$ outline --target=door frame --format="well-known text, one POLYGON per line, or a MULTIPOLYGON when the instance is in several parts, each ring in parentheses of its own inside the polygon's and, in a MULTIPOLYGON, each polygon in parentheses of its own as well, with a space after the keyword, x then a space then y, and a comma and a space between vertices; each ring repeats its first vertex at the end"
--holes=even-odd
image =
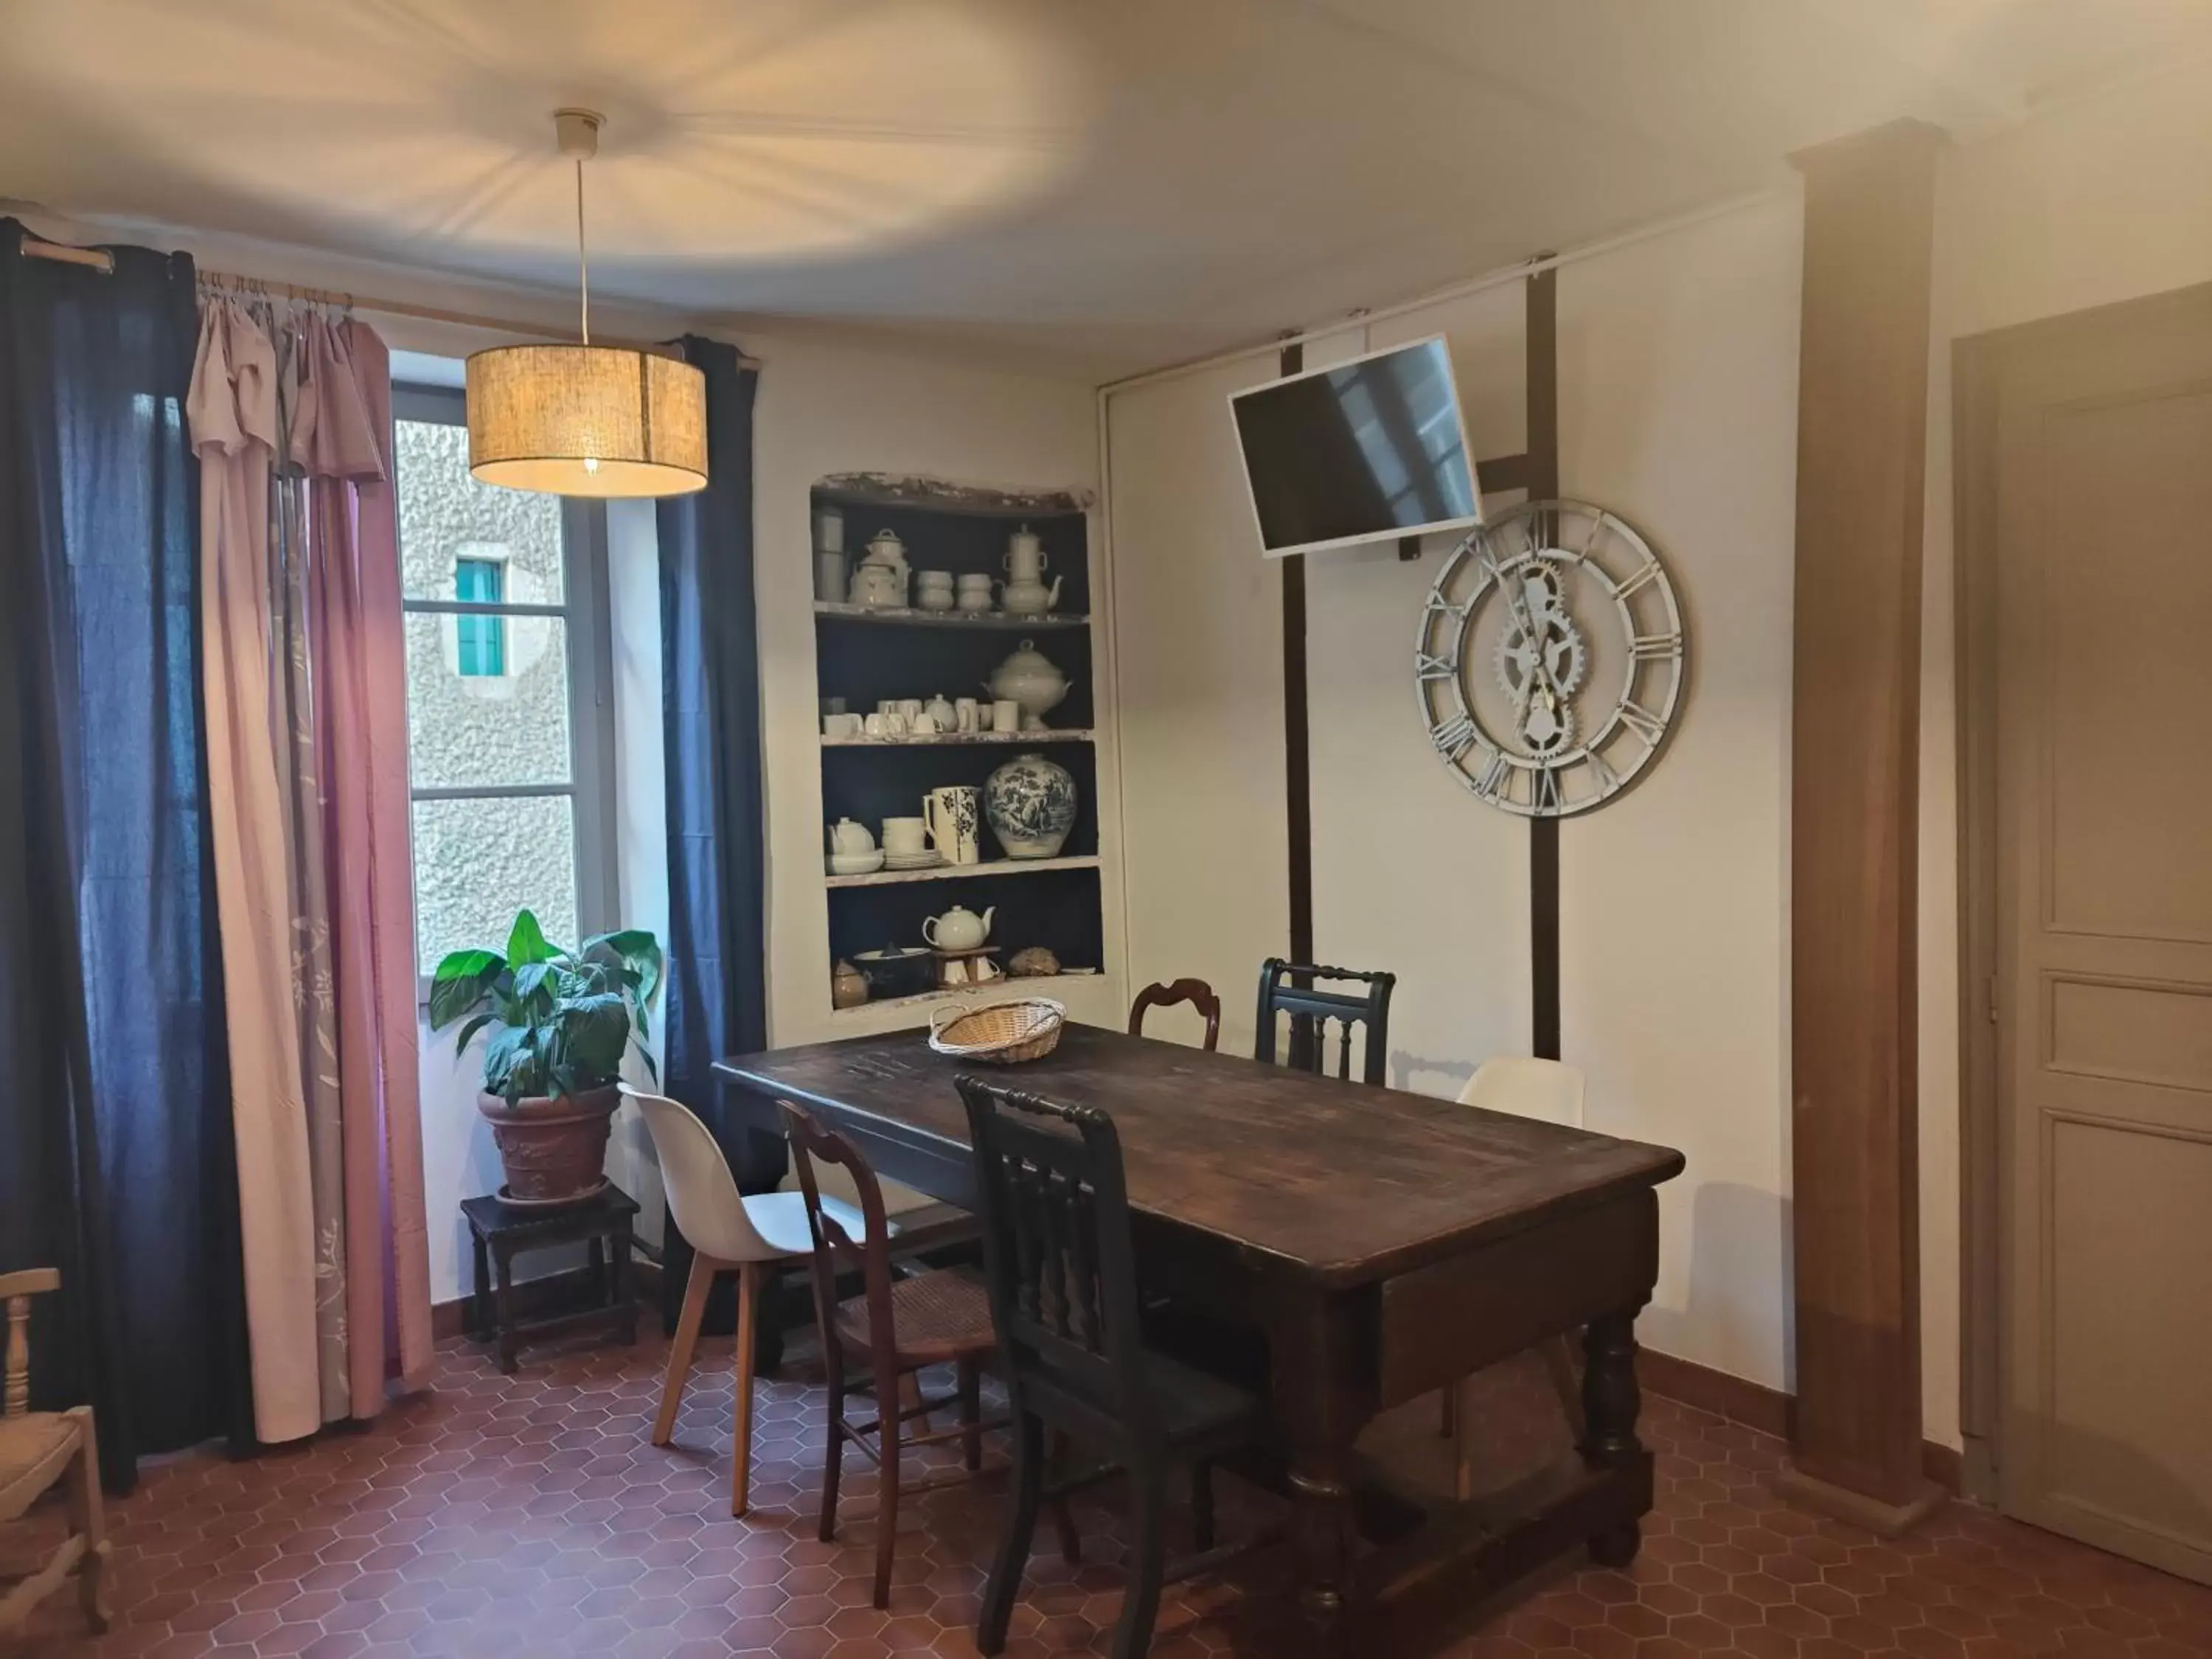
POLYGON ((1961 337, 1953 342, 1954 555, 1959 972, 1958 990, 1960 1144, 1960 1410, 1964 1494, 1995 1506, 1999 1494, 2004 1274, 2004 1116, 1998 1094, 2001 985, 1997 957, 1997 512, 1996 423, 1998 389, 2014 362, 2172 313, 2202 313, 2212 295, 2211 282, 1961 337))

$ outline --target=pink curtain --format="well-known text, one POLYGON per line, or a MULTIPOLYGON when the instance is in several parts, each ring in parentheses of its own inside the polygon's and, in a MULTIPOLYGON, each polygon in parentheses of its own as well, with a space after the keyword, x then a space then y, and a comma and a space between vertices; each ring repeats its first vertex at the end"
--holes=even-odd
POLYGON ((374 1415, 391 1378, 419 1384, 431 1350, 417 1085, 402 611, 391 464, 388 356, 373 330, 315 313, 287 317, 218 295, 206 302, 188 415, 203 469, 204 612, 215 844, 258 1428, 264 1441, 295 1439, 339 1417, 374 1415))
POLYGON ((318 1334, 319 1237, 298 1024, 295 1016, 295 905, 281 747, 283 685, 275 677, 276 609, 270 583, 273 470, 281 430, 278 357, 267 331, 238 304, 224 298, 207 304, 186 411, 202 472, 202 629, 212 843, 224 980, 257 1435, 273 1443, 313 1432, 325 1419, 318 1334))
POLYGON ((329 850, 343 1138, 348 1324, 354 1332, 384 1331, 382 1345, 350 1344, 349 1373, 355 1416, 371 1415, 380 1405, 387 1371, 412 1386, 425 1375, 432 1351, 420 1127, 403 617, 392 477, 388 353, 378 335, 356 320, 336 325, 318 313, 304 330, 301 400, 292 434, 292 459, 308 474, 309 641, 316 671, 318 751, 323 761, 325 846, 329 850))

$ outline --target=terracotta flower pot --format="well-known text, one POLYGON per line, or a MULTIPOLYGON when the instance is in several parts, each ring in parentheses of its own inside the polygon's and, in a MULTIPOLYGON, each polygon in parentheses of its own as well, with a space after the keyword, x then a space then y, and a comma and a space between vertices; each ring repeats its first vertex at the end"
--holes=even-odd
POLYGON ((551 1206, 589 1197, 605 1184, 604 1164, 612 1117, 621 1101, 618 1090, 612 1085, 577 1096, 524 1097, 512 1106, 501 1096, 480 1092, 477 1103, 481 1115, 489 1122, 507 1178, 501 1199, 518 1204, 551 1206))

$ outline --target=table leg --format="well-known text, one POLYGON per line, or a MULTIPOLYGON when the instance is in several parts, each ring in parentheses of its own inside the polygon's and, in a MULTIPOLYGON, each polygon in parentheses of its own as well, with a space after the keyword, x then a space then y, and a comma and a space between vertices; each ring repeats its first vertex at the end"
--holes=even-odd
POLYGON ((1270 1333, 1276 1410, 1291 1449, 1291 1535, 1297 1562, 1299 1607, 1312 1636, 1309 1650, 1321 1659, 1346 1659, 1358 1646, 1358 1599, 1353 1577, 1357 1529, 1352 1477, 1353 1443, 1375 1411, 1371 1365, 1374 1352, 1371 1300, 1356 1294, 1329 1297, 1290 1315, 1270 1333))
POLYGON ((517 1370, 516 1344, 516 1312, 514 1298, 513 1275, 513 1250, 503 1242, 494 1242, 493 1253, 496 1279, 495 1316, 497 1328, 497 1364, 502 1373, 512 1375, 517 1370))
MULTIPOLYGON (((1589 1462, 1612 1468, 1639 1457, 1642 1449, 1636 1430, 1642 1400, 1635 1367, 1637 1347, 1633 1328, 1638 1308, 1592 1321, 1585 1333, 1585 1367, 1583 1380, 1583 1434, 1580 1450, 1589 1462)), ((1631 1520, 1589 1539, 1591 1558, 1602 1566, 1620 1567, 1632 1561, 1640 1546, 1640 1525, 1631 1520)))
POLYGON ((596 1233, 587 1242, 587 1257, 589 1291, 594 1306, 604 1308, 611 1306, 605 1240, 596 1233))

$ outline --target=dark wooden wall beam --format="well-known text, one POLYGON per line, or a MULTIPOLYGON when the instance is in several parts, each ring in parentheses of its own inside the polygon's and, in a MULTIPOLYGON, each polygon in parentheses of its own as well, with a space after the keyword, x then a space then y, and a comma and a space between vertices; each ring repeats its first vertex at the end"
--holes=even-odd
POLYGON ((1796 1407, 1788 1486, 1814 1504, 1893 1534, 1917 1522, 1942 1496, 1923 1473, 1917 1146, 1917 843, 1922 532, 1935 170, 1942 134, 1919 123, 1895 123, 1793 157, 1806 183, 1795 580, 1792 780, 1792 1135, 1796 1407))
MULTIPOLYGON (((1526 447, 1521 482, 1530 501, 1553 501, 1560 494, 1558 419, 1557 324, 1556 271, 1549 267, 1530 276, 1525 283, 1526 447)), ((1559 904, 1559 821, 1551 817, 1530 819, 1530 917, 1533 1054, 1547 1060, 1561 1058, 1559 904)), ((1504 487, 1492 477, 1485 477, 1491 489, 1504 487)))
MULTIPOLYGON (((1314 963, 1312 850, 1305 576, 1304 555, 1282 557, 1282 618, 1288 874, 1289 957, 1293 963, 1314 963)), ((1279 372, 1287 377, 1303 371, 1303 345, 1294 343, 1281 349, 1279 372)))

